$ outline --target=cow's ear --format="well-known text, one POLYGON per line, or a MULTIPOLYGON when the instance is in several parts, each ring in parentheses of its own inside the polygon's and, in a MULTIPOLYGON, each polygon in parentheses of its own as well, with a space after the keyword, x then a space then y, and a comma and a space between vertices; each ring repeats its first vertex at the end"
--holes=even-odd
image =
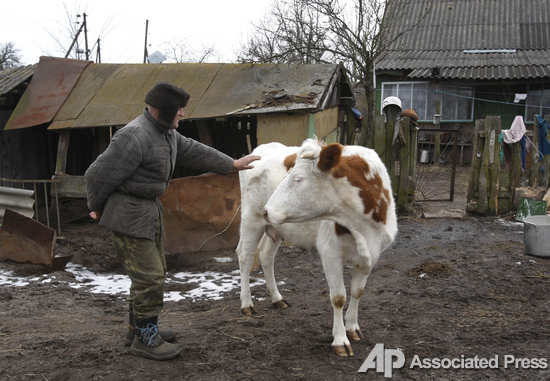
POLYGON ((343 146, 337 143, 333 143, 323 147, 320 154, 318 166, 321 171, 328 171, 338 165, 340 161, 343 146))
POLYGON ((297 155, 296 153, 286 157, 284 161, 284 164, 287 170, 287 172, 291 170, 295 165, 297 157, 297 155))

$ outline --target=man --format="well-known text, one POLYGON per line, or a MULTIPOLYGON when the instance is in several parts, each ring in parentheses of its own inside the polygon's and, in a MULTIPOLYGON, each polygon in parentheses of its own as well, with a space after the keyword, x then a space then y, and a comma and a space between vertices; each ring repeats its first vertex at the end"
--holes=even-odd
POLYGON ((158 316, 163 307, 163 299, 166 265, 162 242, 164 231, 162 216, 162 206, 158 197, 167 190, 175 165, 180 165, 208 172, 227 174, 232 170, 241 170, 253 168, 252 164, 259 156, 249 155, 236 160, 212 148, 185 137, 175 131, 180 120, 184 115, 183 108, 187 105, 190 95, 182 89, 172 84, 160 81, 146 94, 145 102, 148 106, 141 115, 116 132, 107 148, 86 171, 88 206, 91 211, 90 216, 112 231, 115 251, 131 280, 131 286, 128 298, 129 308, 129 329, 126 340, 131 346, 130 352, 135 355, 160 360, 167 360, 178 356, 181 348, 166 341, 174 338, 174 332, 158 330, 158 316))

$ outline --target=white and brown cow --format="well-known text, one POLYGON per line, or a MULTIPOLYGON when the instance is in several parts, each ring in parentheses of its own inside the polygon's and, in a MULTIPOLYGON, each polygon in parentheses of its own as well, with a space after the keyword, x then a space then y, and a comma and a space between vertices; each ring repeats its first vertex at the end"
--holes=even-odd
POLYGON ((343 146, 339 144, 322 145, 316 140, 308 139, 299 147, 288 147, 278 143, 269 143, 256 148, 252 154, 261 156, 261 160, 254 163, 254 169, 239 172, 242 197, 242 212, 239 243, 237 249, 239 259, 241 279, 241 310, 243 314, 255 314, 249 286, 249 276, 255 254, 258 254, 264 272, 267 288, 273 303, 282 308, 287 306, 277 287, 274 275, 274 260, 275 254, 283 239, 295 245, 306 247, 316 247, 320 254, 330 291, 330 298, 334 313, 332 346, 337 354, 343 356, 353 355, 349 339, 356 341, 364 339, 358 323, 358 304, 368 277, 381 252, 391 244, 397 234, 397 221, 389 177, 384 165, 373 150, 358 146, 343 146), (346 300, 343 272, 346 265, 354 266, 351 284, 351 297, 344 321, 343 310, 346 300))

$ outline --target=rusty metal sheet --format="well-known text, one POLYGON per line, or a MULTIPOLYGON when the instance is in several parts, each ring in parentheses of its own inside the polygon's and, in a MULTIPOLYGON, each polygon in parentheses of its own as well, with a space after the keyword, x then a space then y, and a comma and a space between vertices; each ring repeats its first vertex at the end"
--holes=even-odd
POLYGON ((239 237, 240 213, 240 190, 238 174, 237 172, 224 176, 211 174, 175 179, 171 181, 168 190, 161 198, 164 210, 163 216, 165 224, 166 236, 164 242, 164 248, 167 254, 201 251, 211 251, 224 248, 236 248, 239 237))
POLYGON ((6 208, 0 233, 0 257, 23 263, 31 263, 45 265, 49 267, 53 270, 58 270, 63 269, 72 256, 55 257, 54 251, 57 235, 56 231, 47 227, 36 221, 11 210, 6 208))
MULTIPOLYGON (((185 110, 187 119, 191 117, 196 106, 216 76, 223 64, 125 64, 117 67, 109 76, 98 90, 88 89, 88 95, 83 95, 81 90, 77 87, 66 103, 59 112, 59 118, 55 117, 56 121, 66 115, 70 114, 78 116, 71 127, 121 126, 126 124, 141 114, 145 105, 144 99, 147 92, 159 81, 163 80, 181 87, 192 95, 185 110), (80 107, 72 112, 65 109, 82 102, 78 100, 82 95, 90 98, 84 108, 80 107)), ((94 73, 101 70, 93 69, 84 71, 81 81, 92 83, 94 79, 94 73)), ((93 64, 94 66, 103 64, 93 64)))
POLYGON ((71 93, 59 111, 55 116, 51 124, 48 128, 52 130, 72 127, 76 120, 96 95, 101 88, 105 83, 122 64, 90 64, 82 74, 71 93))
POLYGON ((73 89, 83 71, 92 62, 88 61, 65 59, 42 56, 40 60, 29 85, 7 123, 4 130, 30 127, 46 123, 50 123, 65 101, 73 89))
POLYGON ((55 117, 49 129, 97 127, 106 126, 123 126, 142 113, 145 95, 159 79, 176 84, 192 94, 183 119, 201 119, 226 116, 228 114, 251 114, 277 112, 296 110, 315 110, 322 107, 339 73, 339 65, 255 64, 182 63, 180 64, 92 64, 85 70, 73 91, 55 117), (289 96, 286 100, 258 107, 261 102, 266 100, 265 94, 283 89, 289 96), (247 107, 253 103, 256 107, 247 107))

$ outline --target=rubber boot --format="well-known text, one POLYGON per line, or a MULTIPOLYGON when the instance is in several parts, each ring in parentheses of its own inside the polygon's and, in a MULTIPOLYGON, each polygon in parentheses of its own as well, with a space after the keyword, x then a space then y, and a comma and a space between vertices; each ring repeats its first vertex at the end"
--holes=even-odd
MULTIPOLYGON (((136 330, 134 321, 133 306, 132 304, 129 304, 129 320, 127 333, 125 338, 124 345, 128 347, 132 345, 136 330)), ((174 340, 177 334, 173 331, 168 329, 159 329, 159 334, 163 340, 170 342, 174 340)))
POLYGON ((142 319, 136 317, 134 318, 136 330, 134 339, 130 349, 130 353, 136 356, 157 360, 167 360, 175 358, 180 354, 181 350, 178 346, 167 342, 162 339, 158 333, 158 317, 142 319))

